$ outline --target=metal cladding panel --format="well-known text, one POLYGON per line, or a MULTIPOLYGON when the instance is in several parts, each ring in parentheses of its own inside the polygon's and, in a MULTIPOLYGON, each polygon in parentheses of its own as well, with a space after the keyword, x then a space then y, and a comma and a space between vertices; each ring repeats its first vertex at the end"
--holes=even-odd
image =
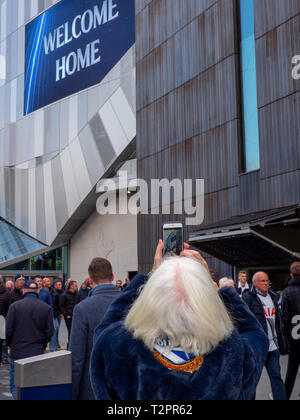
MULTIPOLYGON (((150 182, 151 178, 205 179, 205 215, 203 227, 237 216, 299 204, 299 138, 300 107, 299 102, 299 81, 292 79, 292 57, 300 52, 299 34, 300 22, 298 0, 277 1, 254 0, 256 69, 259 116, 260 166, 259 171, 241 174, 242 164, 242 110, 238 2, 230 0, 188 0, 136 0, 137 103, 137 157, 138 177, 150 182)), ((161 231, 162 216, 140 215, 138 219, 139 241, 139 262, 141 271, 150 266, 161 231), (150 241, 145 247, 144 237, 153 237, 150 241)), ((224 271, 224 265, 214 260, 211 265, 224 271)), ((186 240, 191 230, 200 230, 200 225, 186 229, 186 240)), ((168 221, 177 218, 171 213, 168 221)))
MULTIPOLYGON (((122 51, 118 41, 118 54, 110 62, 111 68, 107 68, 102 77, 97 80, 95 85, 73 94, 23 117, 25 73, 24 63, 25 39, 25 26, 35 19, 43 19, 41 13, 45 11, 50 15, 56 9, 47 9, 57 3, 73 5, 73 1, 65 0, 59 2, 55 0, 35 1, 37 0, 0 0, 0 189, 1 193, 0 208, 0 216, 19 229, 47 245, 60 242, 61 238, 60 233, 89 198, 96 184, 132 144, 136 134, 135 101, 135 44, 124 42, 122 51), (26 193, 29 199, 23 200, 26 193), (95 152, 91 154, 90 145, 95 152)), ((128 36, 132 37, 134 30, 134 9, 131 7, 132 20, 128 28, 128 36)), ((106 3, 119 6, 123 9, 125 3, 119 0, 114 0, 106 3)), ((80 6, 94 4, 92 0, 76 1, 80 6)), ((113 49, 115 40, 112 36, 107 45, 113 49)), ((97 5, 103 5, 106 0, 98 0, 97 5)), ((134 5, 134 0, 126 0, 129 4, 134 5)), ((114 28, 107 26, 108 33, 114 28)))
POLYGON ((15 361, 15 386, 18 388, 27 388, 49 386, 71 384, 72 382, 72 353, 67 351, 62 351, 15 361))

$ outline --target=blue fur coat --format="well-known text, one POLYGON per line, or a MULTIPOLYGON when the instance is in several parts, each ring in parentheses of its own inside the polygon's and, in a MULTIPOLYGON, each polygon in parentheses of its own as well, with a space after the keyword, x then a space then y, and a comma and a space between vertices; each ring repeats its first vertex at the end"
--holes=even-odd
POLYGON ((253 398, 263 369, 269 346, 269 341, 262 328, 255 318, 233 288, 226 288, 219 292, 235 323, 236 329, 228 340, 224 341, 211 353, 207 355, 201 368, 196 372, 192 374, 170 370, 161 364, 145 346, 141 341, 134 339, 132 335, 125 327, 123 321, 137 295, 138 290, 147 280, 146 276, 138 275, 112 305, 108 311, 103 321, 95 331, 94 340, 94 346, 91 358, 90 372, 92 386, 96 399, 103 400, 248 400, 253 398))

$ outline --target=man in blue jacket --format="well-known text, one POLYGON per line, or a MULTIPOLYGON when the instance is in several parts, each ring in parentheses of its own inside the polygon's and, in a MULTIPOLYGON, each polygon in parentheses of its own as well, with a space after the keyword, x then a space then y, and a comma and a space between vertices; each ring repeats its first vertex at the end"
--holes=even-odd
POLYGON ((113 284, 114 276, 110 262, 102 258, 95 258, 91 263, 88 270, 90 278, 89 282, 92 288, 87 299, 76 305, 74 310, 69 349, 72 353, 72 372, 73 376, 72 391, 72 400, 95 400, 94 395, 91 387, 89 371, 90 357, 92 351, 94 331, 101 321, 110 305, 121 293, 113 284))
POLYGON ((49 291, 44 285, 45 280, 49 280, 48 278, 44 278, 44 280, 42 280, 42 278, 38 276, 34 278, 34 281, 38 284, 39 290, 39 299, 51 307, 52 312, 53 314, 53 306, 52 299, 51 295, 49 291))
POLYGON ((43 302, 38 299, 39 289, 37 283, 33 281, 29 281, 24 284, 23 291, 24 299, 14 303, 10 306, 6 320, 6 339, 7 343, 10 348, 11 384, 11 392, 14 398, 14 362, 17 360, 37 356, 43 354, 49 341, 54 333, 54 329, 51 308, 43 302))

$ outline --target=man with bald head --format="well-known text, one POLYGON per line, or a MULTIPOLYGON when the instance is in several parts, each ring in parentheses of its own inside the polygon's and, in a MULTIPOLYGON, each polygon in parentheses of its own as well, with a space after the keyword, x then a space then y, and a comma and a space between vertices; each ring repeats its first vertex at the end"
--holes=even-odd
POLYGON ((13 281, 9 280, 8 280, 5 285, 5 286, 8 291, 12 291, 14 289, 14 285, 13 281))
POLYGON ((266 334, 269 338, 270 345, 268 355, 265 364, 270 380, 273 394, 274 400, 287 400, 284 383, 281 376, 280 357, 280 352, 286 352, 281 316, 278 303, 280 298, 270 290, 270 282, 268 274, 264 272, 257 272, 253 277, 253 284, 248 293, 244 294, 242 298, 247 304, 262 326, 266 334))
POLYGON ((39 290, 39 299, 51 307, 53 313, 53 305, 51 295, 47 287, 51 280, 46 277, 42 280, 43 279, 39 276, 34 277, 34 281, 38 284, 39 290))

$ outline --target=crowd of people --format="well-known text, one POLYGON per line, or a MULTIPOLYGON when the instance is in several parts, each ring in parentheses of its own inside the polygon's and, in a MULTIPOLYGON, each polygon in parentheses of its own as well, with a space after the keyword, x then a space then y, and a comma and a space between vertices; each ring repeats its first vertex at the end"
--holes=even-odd
POLYGON ((72 400, 112 399, 121 400, 255 400, 257 388, 264 366, 269 374, 273 400, 286 400, 291 398, 300 364, 300 334, 295 334, 295 317, 300 316, 300 262, 295 262, 290 269, 290 280, 281 294, 273 293, 268 273, 256 272, 250 282, 246 271, 240 271, 237 284, 230 278, 219 279, 199 253, 191 250, 187 244, 180 257, 163 258, 163 244, 161 240, 157 247, 152 271, 147 275, 138 275, 131 281, 127 277, 124 284, 115 279, 110 261, 95 257, 88 268, 88 277, 78 290, 77 282, 70 279, 64 283, 60 277, 53 282, 48 278, 25 279, 22 275, 16 276, 14 283, 0 279, 0 317, 6 324, 5 338, 0 330, 0 363, 10 363, 11 375, 11 391, 14 397, 14 364, 16 360, 43 354, 46 350, 54 352, 60 349, 59 330, 63 318, 68 329, 68 348, 72 353, 72 400), (289 355, 288 371, 284 382, 281 372, 280 355, 289 355))
MULTIPOLYGON (((14 385, 14 364, 16 360, 39 355, 48 351, 55 352, 63 348, 59 343, 59 332, 62 319, 64 319, 68 333, 68 349, 71 332, 75 306, 89 297, 92 293, 91 278, 87 278, 78 290, 78 283, 69 278, 65 283, 62 277, 53 280, 52 278, 37 276, 31 280, 20 274, 15 277, 14 282, 9 279, 6 283, 0 274, 0 366, 10 364, 10 385, 11 393, 15 398, 14 385), (17 305, 13 304, 23 301, 17 305)), ((114 287, 117 292, 124 289, 130 282, 128 276, 123 284, 119 279, 114 287)))

